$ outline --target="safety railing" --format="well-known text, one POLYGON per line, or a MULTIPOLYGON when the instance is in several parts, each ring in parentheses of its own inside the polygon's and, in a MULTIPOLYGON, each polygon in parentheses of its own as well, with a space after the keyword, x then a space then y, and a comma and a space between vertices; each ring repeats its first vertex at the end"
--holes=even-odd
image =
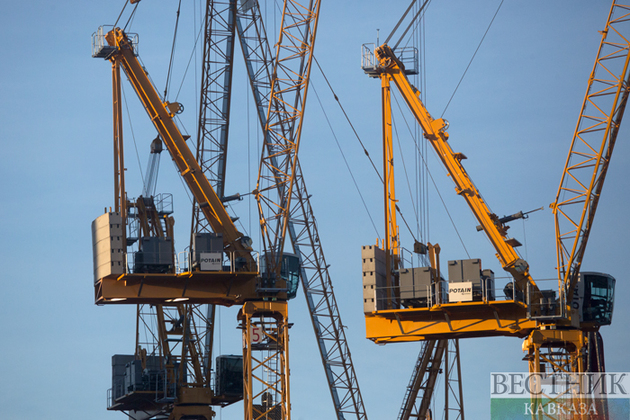
POLYGON ((123 385, 121 384, 117 384, 107 390, 107 409, 110 409, 114 404, 113 394, 114 395, 121 395, 123 391, 123 385))
POLYGON ((378 71, 379 64, 375 56, 375 52, 376 46, 374 43, 367 43, 362 45, 361 60, 361 67, 364 71, 366 73, 372 77, 376 77, 377 69, 378 71))
POLYGON ((558 289, 558 279, 544 279, 542 280, 536 280, 536 285, 540 293, 534 293, 534 288, 532 284, 528 283, 526 288, 525 299, 528 309, 528 316, 530 319, 543 320, 554 320, 567 318, 566 307, 566 295, 563 289, 558 289))
MULTIPOLYGON (((110 25, 104 25, 99 27, 97 31, 92 34, 92 58, 103 58, 107 59, 115 52, 117 48, 109 45, 106 39, 106 35, 114 28, 110 25)), ((134 33, 127 33, 127 36, 133 48, 134 55, 138 56, 138 34, 134 33)))
MULTIPOLYGON (((185 250, 173 255, 174 261, 165 261, 160 253, 142 252, 139 257, 138 251, 132 251, 124 253, 124 274, 143 273, 172 273, 181 274, 185 272, 190 272, 193 268, 191 264, 191 254, 189 250, 185 250)), ((249 253, 246 251, 232 251, 227 253, 222 253, 223 257, 220 269, 210 271, 220 271, 234 273, 242 271, 247 263, 246 254, 252 255, 258 267, 260 267, 260 256, 258 252, 249 253), (239 254, 243 255, 241 258, 239 254)))
MULTIPOLYGON (((406 75, 414 75, 419 74, 419 54, 417 48, 413 47, 405 47, 394 50, 394 52, 398 61, 401 65, 406 75)), ((374 43, 367 43, 362 45, 361 56, 361 66, 365 73, 372 77, 377 77, 380 64, 375 55, 375 51, 377 47, 374 43)))
POLYGON ((176 254, 175 259, 176 263, 175 264, 176 269, 176 273, 179 274, 190 271, 191 269, 191 263, 192 259, 191 258, 190 247, 187 247, 186 250, 180 252, 176 254))
MULTIPOLYGON (((139 382, 131 384, 129 377, 126 372, 122 382, 115 383, 107 391, 107 409, 115 408, 116 403, 124 402, 125 398, 138 391, 143 392, 142 398, 153 403, 172 403, 177 398, 177 380, 172 381, 168 378, 177 378, 180 376, 178 366, 169 368, 156 370, 144 369, 139 382)), ((134 401, 138 398, 134 396, 134 401)))
POLYGON ((140 226, 138 214, 138 211, 136 207, 129 207, 127 210, 127 222, 126 245, 130 246, 137 242, 140 236, 140 226))
POLYGON ((397 49, 394 52, 398 59, 403 65, 405 74, 408 75, 414 75, 419 74, 419 56, 417 48, 413 47, 403 47, 405 48, 397 49))
POLYGON ((154 196, 154 204, 157 211, 159 215, 168 215, 173 213, 173 198, 172 194, 168 193, 161 193, 154 196))
MULTIPOLYGON (((512 277, 496 278, 481 277, 478 281, 461 283, 442 280, 433 284, 417 287, 412 290, 398 286, 390 287, 374 287, 375 310, 410 308, 430 308, 436 305, 463 302, 481 302, 489 304, 498 301, 513 301, 527 303, 525 295, 516 288, 512 277), (453 288, 461 287, 462 284, 467 285, 471 283, 470 292, 468 298, 453 298, 453 288)), ((552 305, 551 301, 546 301, 545 305, 552 305)))

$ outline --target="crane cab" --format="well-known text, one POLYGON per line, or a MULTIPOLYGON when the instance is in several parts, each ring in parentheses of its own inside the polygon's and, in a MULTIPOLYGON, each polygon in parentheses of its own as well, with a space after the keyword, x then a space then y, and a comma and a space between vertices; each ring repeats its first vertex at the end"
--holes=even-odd
POLYGON ((611 324, 613 311, 614 301, 615 278, 608 274, 593 272, 580 272, 574 292, 571 308, 580 314, 580 323, 582 327, 597 327, 611 324))
POLYGON ((277 293, 287 293, 286 299, 289 300, 296 297, 299 284, 299 279, 301 268, 300 260, 297 255, 288 253, 283 253, 280 271, 281 281, 273 280, 273 276, 268 273, 266 268, 267 254, 264 255, 260 262, 260 267, 261 279, 259 287, 257 289, 259 292, 276 294, 277 293))

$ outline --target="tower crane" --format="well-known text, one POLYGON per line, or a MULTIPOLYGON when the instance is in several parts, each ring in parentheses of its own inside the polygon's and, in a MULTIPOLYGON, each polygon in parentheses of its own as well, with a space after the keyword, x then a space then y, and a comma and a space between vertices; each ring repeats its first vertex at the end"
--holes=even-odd
MULTIPOLYGON (((354 413, 362 419, 365 415, 321 247, 316 243, 317 231, 296 156, 297 148, 289 148, 284 171, 288 174, 285 181, 275 187, 286 207, 277 219, 284 217, 282 235, 289 229, 300 265, 292 264, 288 273, 286 260, 282 256, 283 244, 277 245, 275 258, 266 253, 259 278, 248 238, 239 233, 230 221, 221 202, 225 200, 223 188, 229 116, 216 128, 204 113, 211 107, 204 106, 203 92, 208 92, 209 84, 203 87, 199 137, 211 132, 210 148, 220 151, 214 157, 204 158, 205 146, 200 142, 195 160, 172 119, 181 109, 179 104, 162 101, 134 56, 134 40, 115 27, 107 34, 100 30, 94 55, 109 59, 113 63, 114 90, 120 92, 120 66, 124 69, 171 154, 194 197, 192 250, 189 271, 142 274, 127 272, 124 260, 116 270, 96 274, 97 303, 137 303, 163 309, 176 302, 186 302, 175 307, 175 313, 168 321, 160 311, 157 316, 159 325, 174 324, 172 330, 183 330, 182 342, 194 342, 194 346, 182 347, 178 374, 168 378, 172 386, 169 395, 158 402, 136 392, 110 395, 111 408, 146 412, 145 416, 171 411, 171 417, 196 415, 200 418, 210 418, 209 404, 230 404, 235 398, 211 394, 209 373, 214 305, 244 304, 239 317, 244 325, 244 377, 246 418, 274 415, 289 419, 288 380, 288 331, 286 301, 295 291, 298 268, 303 282, 309 289, 305 291, 338 418, 354 413), (200 268, 199 238, 208 238, 211 230, 221 239, 230 258, 229 275, 222 266, 219 273, 209 273, 200 268), (251 382, 261 376, 252 373, 252 367, 276 371, 278 380, 267 383, 270 392, 253 393, 251 382), (254 358, 252 350, 277 350, 277 355, 266 360, 279 361, 280 365, 272 366, 265 361, 249 364, 254 358), (186 380, 186 361, 192 362, 198 381, 186 380), (202 313, 200 303, 210 303, 207 315, 202 313), (173 279, 186 279, 184 287, 174 284, 173 279), (273 394, 280 389, 281 401, 274 401, 273 394), (191 327, 195 315, 199 319, 193 332, 191 327), (215 168, 219 168, 214 176, 208 176, 215 168), (306 275, 306 269, 313 270, 314 274, 306 275), (297 197, 290 208, 291 196, 297 197), (254 397, 262 401, 257 406, 254 397), (304 225, 296 229, 296 222, 304 225)), ((304 69, 304 57, 311 57, 319 2, 312 2, 307 9, 295 2, 286 2, 282 27, 289 41, 303 37, 304 41, 280 47, 289 52, 282 65, 288 75, 294 70, 286 63, 301 57, 296 67, 304 69), (300 53, 298 49, 311 44, 309 54, 300 53)), ((211 25, 221 14, 229 26, 219 30, 226 41, 223 77, 226 95, 220 99, 224 111, 229 108, 229 86, 231 82, 231 57, 233 53, 235 1, 222 3, 209 1, 207 7, 206 35, 211 38, 211 25)), ((124 165, 119 94, 114 96, 116 175, 116 208, 101 222, 122 221, 123 230, 127 212, 124 185, 124 165)), ((297 92, 293 110, 304 106, 308 73, 301 75, 291 88, 285 79, 278 83, 269 103, 276 103, 271 118, 284 108, 282 94, 297 92)), ((241 3, 236 13, 240 38, 244 53, 248 48, 244 28, 260 29, 255 24, 262 24, 256 2, 241 3)), ((297 145, 301 128, 301 113, 297 124, 285 117, 276 118, 277 137, 297 145)), ((161 361, 147 360, 146 351, 138 346, 136 357, 144 371, 161 361)), ((168 332, 163 328, 158 332, 163 344, 157 346, 161 356, 168 348, 168 332)), ((279 144, 278 140, 266 143, 266 149, 271 150, 279 144)), ((266 45, 266 39, 258 33, 258 47, 266 45)), ((254 81, 251 62, 246 58, 250 77, 254 81)), ((275 169, 277 162, 275 156, 268 160, 275 169)), ((252 82, 255 96, 259 88, 252 82)), ((139 325, 142 310, 139 305, 139 325)), ((122 242, 127 241, 123 231, 122 242)))
MULTIPOLYGON (((113 357, 114 383, 109 408, 133 412, 134 418, 150 418, 167 412, 174 420, 186 416, 209 419, 214 415, 209 405, 225 403, 225 399, 213 395, 210 386, 210 372, 201 365, 203 351, 197 330, 206 327, 192 322, 196 317, 191 313, 199 307, 183 304, 197 304, 208 303, 226 305, 241 304, 261 298, 256 286, 258 270, 248 239, 238 232, 216 193, 203 173, 172 117, 181 108, 175 103, 163 102, 136 57, 133 42, 122 30, 115 28, 107 33, 101 32, 102 44, 95 55, 107 57, 112 63, 114 86, 114 121, 117 128, 121 117, 120 102, 115 92, 120 92, 120 71, 122 67, 143 104, 170 154, 213 230, 221 236, 197 243, 187 271, 178 272, 173 263, 172 240, 166 237, 156 241, 150 236, 141 238, 139 251, 133 256, 133 270, 128 270, 125 224, 128 215, 124 185, 122 129, 116 130, 115 145, 116 161, 120 162, 114 211, 99 217, 93 224, 95 248, 95 280, 96 300, 97 304, 120 303, 155 306, 158 325, 159 353, 146 354, 146 349, 137 348, 134 357, 113 357), (221 255, 225 251, 231 264, 223 268, 221 255), (173 342, 177 342, 182 352, 176 355, 173 351, 173 342)), ((276 295, 286 301, 287 290, 276 295)), ((138 306, 139 317, 143 306, 138 306)))
MULTIPOLYGON (((447 292, 441 288, 444 284, 439 262, 440 245, 414 243, 414 252, 421 254, 429 254, 430 266, 420 269, 404 267, 400 253, 401 246, 396 215, 398 208, 395 187, 391 103, 391 74, 375 71, 375 67, 364 61, 363 68, 370 75, 381 79, 383 142, 384 204, 385 210, 385 236, 382 242, 383 250, 377 246, 364 246, 362 251, 363 271, 364 307, 367 316, 374 306, 393 311, 400 305, 415 307, 422 301, 425 305, 431 302, 441 303, 447 292), (433 286, 433 290, 421 290, 433 286), (421 285, 424 278, 425 284, 421 285)), ((414 417, 423 419, 427 417, 437 378, 442 369, 442 362, 447 373, 445 383, 446 407, 448 411, 449 382, 457 375, 458 389, 454 394, 459 418, 463 420, 463 390, 461 386, 459 358, 459 345, 457 337, 453 340, 454 352, 454 364, 448 365, 449 340, 443 337, 439 339, 429 339, 424 342, 411 378, 398 418, 404 420, 414 417)), ((406 75, 417 74, 414 60, 408 69, 402 68, 399 73, 406 79, 406 75)), ((402 51, 409 57, 416 57, 415 52, 402 51)))
MULTIPOLYGON (((292 197, 288 212, 287 227, 294 254, 300 259, 300 278, 307 303, 337 418, 342 419, 348 417, 367 418, 362 398, 335 296, 333 292, 331 279, 321 244, 316 221, 298 158, 295 155, 292 197)), ((263 132, 267 124, 267 111, 269 107, 273 67, 272 52, 266 37, 263 22, 257 2, 253 2, 250 9, 238 8, 236 23, 241 46, 244 55, 251 87, 255 99, 258 118, 263 132)), ((279 118, 277 124, 281 134, 289 131, 286 119, 279 118)), ((275 107, 284 102, 283 92, 275 90, 275 107)), ((267 161, 271 162, 270 169, 276 165, 271 158, 267 157, 267 161)), ((295 14, 294 20, 300 16, 295 14)))
MULTIPOLYGON (((200 117, 199 139, 204 137, 210 148, 204 151, 199 141, 198 160, 211 163, 224 171, 227 149, 224 144, 227 140, 229 101, 235 25, 241 46, 262 132, 266 130, 267 112, 270 101, 274 56, 267 40, 264 24, 257 1, 240 3, 208 1, 206 29, 207 43, 205 57, 219 57, 214 61, 215 68, 211 71, 209 62, 204 59, 207 76, 202 79, 206 84, 210 80, 218 86, 210 91, 214 94, 202 96, 202 112, 210 111, 212 118, 200 117), (221 151, 213 156, 212 150, 221 151), (208 159, 202 156, 211 155, 208 159)), ((295 158, 293 199, 287 225, 294 252, 300 263, 300 277, 307 302, 336 413, 339 419, 349 416, 366 417, 365 411, 338 308, 332 289, 332 284, 320 242, 315 219, 297 156, 295 158)), ((304 15, 297 3, 293 3, 293 12, 286 15, 292 21, 288 25, 296 34, 308 26, 299 23, 304 15)), ((285 134, 292 130, 289 119, 278 118, 274 132, 285 134)), ((275 90, 274 103, 276 107, 285 101, 283 94, 289 89, 275 90)), ((300 61, 294 67, 299 68, 303 66, 307 56, 299 53, 300 61)), ((221 171, 209 169, 209 179, 221 171)), ((310 11, 319 7, 317 2, 309 6, 310 11)), ((201 93, 210 92, 204 84, 201 93)), ((268 158, 273 169, 277 163, 268 158)), ((289 40, 295 35, 288 32, 289 40)), ((282 68, 289 68, 285 62, 282 68)), ((303 22, 313 22, 311 18, 303 22)))
POLYGON ((523 350, 528 352, 529 370, 536 373, 543 371, 605 372, 603 344, 599 330, 600 326, 612 324, 615 280, 611 275, 581 271, 581 266, 609 165, 630 92, 630 28, 627 24, 630 13, 630 5, 613 0, 604 30, 600 32, 601 39, 594 65, 589 78, 586 91, 555 200, 550 206, 554 212, 559 295, 566 298, 560 301, 560 315, 550 321, 544 320, 538 329, 533 331, 523 344, 523 350))
MULTIPOLYGON (((332 284, 320 242, 315 219, 298 160, 295 155, 293 199, 287 225, 294 253, 299 258, 300 276, 307 302, 337 417, 354 416, 361 419, 366 416, 339 311, 332 289, 332 284)), ((216 118, 199 120, 207 122, 204 129, 198 130, 206 134, 211 144, 222 144, 228 124, 227 112, 230 92, 229 77, 233 50, 234 24, 238 33, 262 131, 266 131, 267 111, 270 103, 274 56, 269 46, 258 1, 241 3, 235 7, 231 1, 232 7, 227 7, 228 3, 208 2, 208 20, 206 26, 216 25, 219 39, 223 41, 222 45, 216 41, 208 41, 207 49, 212 48, 213 54, 206 53, 207 57, 220 57, 217 68, 207 76, 220 86, 212 91, 222 93, 211 103, 204 106, 212 111, 223 110, 216 118), (212 121, 220 122, 213 126, 212 121), (219 136, 211 135, 218 132, 219 136)), ((289 22, 282 27, 292 28, 286 34, 287 39, 306 39, 312 29, 303 23, 312 24, 315 14, 310 12, 311 18, 304 18, 307 14, 297 2, 287 4, 290 13, 284 13, 289 22)), ((277 118, 276 129, 271 131, 286 137, 293 128, 290 118, 277 118)), ((280 68, 290 71, 290 61, 297 63, 292 67, 303 68, 307 54, 298 54, 294 57, 290 55, 280 68)), ((277 89, 272 98, 276 108, 285 101, 284 95, 292 89, 286 88, 291 79, 283 79, 285 89, 277 89)), ((301 76, 301 82, 296 84, 298 93, 308 78, 301 76)), ((267 159, 272 168, 277 166, 276 156, 267 159)), ((318 2, 314 2, 304 10, 315 10, 319 8, 318 2)), ((280 47, 288 52, 302 46, 280 47)), ((225 154, 228 148, 221 146, 213 146, 225 154)), ((221 168, 221 159, 211 159, 217 166, 221 168)), ((281 184, 276 187, 280 192, 285 187, 281 184)), ((296 104, 301 96, 296 95, 296 104)), ((213 35, 207 33, 208 40, 213 35)), ((266 189, 272 192, 273 186, 266 189)))
MULTIPOLYGON (((500 218, 490 210, 461 164, 466 155, 454 152, 448 142, 448 123, 441 118, 433 118, 420 99, 420 92, 407 80, 405 64, 387 43, 376 48, 364 44, 362 66, 367 75, 380 78, 383 104, 384 138, 390 121, 389 100, 390 82, 396 86, 456 186, 457 195, 462 196, 496 251, 500 263, 514 280, 504 289, 506 300, 495 297, 493 272, 481 269, 480 260, 450 261, 448 293, 445 279, 419 274, 403 279, 396 265, 396 241, 386 238, 383 250, 376 246, 363 247, 363 276, 366 337, 378 343, 494 336, 511 336, 525 338, 523 345, 530 372, 537 374, 555 372, 579 373, 604 371, 603 350, 598 328, 611 324, 615 281, 609 274, 581 272, 581 263, 630 89, 630 32, 627 24, 630 7, 615 0, 612 4, 588 87, 555 202, 551 205, 556 221, 558 290, 541 290, 529 273, 529 265, 515 252, 519 242, 507 236, 509 218, 500 218)), ((394 220, 395 206, 393 180, 385 177, 385 199, 390 207, 387 221, 394 220)), ((396 230, 387 234, 398 240, 396 230)), ((393 166, 385 148, 386 162, 393 166)))

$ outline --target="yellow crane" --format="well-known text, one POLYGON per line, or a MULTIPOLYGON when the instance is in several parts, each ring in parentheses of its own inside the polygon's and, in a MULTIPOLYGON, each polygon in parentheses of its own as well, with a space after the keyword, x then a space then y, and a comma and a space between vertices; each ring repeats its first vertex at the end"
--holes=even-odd
POLYGON ((596 208, 627 100, 630 84, 628 65, 630 58, 630 34, 624 24, 630 15, 630 6, 613 1, 589 83, 556 200, 551 206, 556 217, 556 228, 559 284, 557 290, 541 290, 529 273, 529 265, 515 252, 519 242, 507 236, 508 223, 520 214, 501 219, 490 210, 462 165, 465 155, 453 151, 448 142, 447 121, 432 117, 420 99, 420 93, 408 80, 403 63, 387 44, 374 48, 364 45, 362 68, 368 75, 380 78, 383 107, 386 225, 395 227, 389 229, 381 250, 378 246, 363 247, 363 263, 364 307, 367 337, 377 343, 493 336, 512 336, 524 338, 523 346, 531 373, 558 372, 597 372, 603 369, 603 357, 598 328, 611 323, 615 280, 607 274, 581 272, 580 267, 596 208), (398 240, 395 222, 395 199, 392 174, 390 88, 392 83, 396 86, 454 183, 457 194, 463 197, 496 251, 497 259, 514 280, 505 288, 506 300, 495 297, 493 274, 481 271, 479 260, 449 262, 448 294, 445 280, 434 276, 417 277, 412 280, 410 292, 396 268, 398 240))
MULTIPOLYGON (((199 340, 190 339, 199 336, 196 330, 204 326, 191 325, 192 314, 186 313, 190 303, 208 303, 224 305, 245 304, 255 305, 262 298, 257 288, 258 267, 247 238, 238 232, 220 200, 203 173, 173 119, 180 105, 162 101, 136 57, 133 43, 122 30, 115 28, 101 36, 108 42, 102 43, 99 54, 112 62, 114 101, 115 150, 116 161, 120 162, 114 210, 100 217, 93 223, 94 242, 104 248, 102 253, 95 252, 95 281, 96 303, 150 304, 156 306, 159 325, 160 354, 147 356, 138 348, 139 357, 132 360, 113 360, 114 365, 119 362, 124 370, 126 362, 138 370, 138 386, 126 384, 120 391, 114 389, 110 409, 149 413, 151 415, 167 412, 174 419, 194 415, 198 418, 211 419, 213 415, 210 405, 220 404, 222 399, 214 395, 210 388, 210 373, 201 367, 201 352, 199 340), (155 249, 142 246, 139 252, 145 261, 151 258, 151 267, 161 267, 156 269, 139 269, 136 252, 133 271, 127 270, 128 261, 124 260, 125 250, 127 209, 124 182, 120 95, 120 72, 121 66, 125 72, 192 193, 214 231, 221 234, 219 248, 225 251, 230 261, 229 267, 205 268, 199 265, 178 274, 172 264, 162 268, 164 260, 172 260, 172 250, 155 249), (180 354, 174 355, 172 342, 174 333, 180 333, 180 354), (155 372, 155 383, 144 384, 143 371, 155 372), (174 308, 177 315, 167 320, 164 314, 174 308), (196 373, 194 378, 187 377, 189 371, 196 373), (170 322, 171 330, 165 325, 170 322)), ((120 376, 128 383, 131 375, 124 371, 120 376)), ((286 301, 286 291, 278 297, 286 301)))
MULTIPOLYGON (((387 299, 376 296, 369 306, 365 305, 367 336, 374 341, 380 343, 426 339, 459 338, 495 335, 518 336, 525 337, 535 326, 535 320, 528 319, 526 302, 516 299, 493 301, 492 305, 487 304, 491 296, 483 291, 483 300, 476 302, 460 302, 448 303, 435 300, 436 296, 447 297, 441 291, 445 284, 438 278, 431 286, 429 304, 423 306, 415 305, 402 309, 400 304, 392 298, 387 299)), ((531 287, 533 298, 539 291, 528 272, 528 264, 518 256, 514 248, 517 243, 507 236, 507 229, 496 215, 490 211, 478 190, 471 180, 461 163, 465 155, 453 151, 448 143, 447 122, 442 119, 433 119, 419 98, 419 93, 407 79, 403 65, 386 44, 377 48, 371 57, 369 50, 364 50, 364 55, 370 56, 363 66, 364 71, 370 75, 380 78, 383 103, 388 104, 392 81, 400 92, 422 129, 425 136, 433 147, 456 185, 456 192, 464 198, 497 251, 497 257, 506 271, 512 274, 516 291, 524 294, 527 288, 531 287)), ((399 286, 392 271, 385 270, 384 275, 387 279, 382 286, 375 282, 376 290, 386 290, 390 286, 388 296, 396 296, 399 286)), ((391 114, 388 105, 383 105, 383 126, 391 127, 391 114)), ((385 135, 385 150, 391 147, 391 136, 385 135)), ((396 202, 391 192, 385 198, 386 202, 396 202)), ((385 247, 385 256, 390 251, 385 247)))
MULTIPOLYGON (((120 71, 122 67, 175 162, 211 230, 220 235, 222 248, 230 257, 230 268, 202 269, 202 263, 192 261, 197 253, 194 240, 190 264, 184 272, 176 271, 171 260, 165 269, 145 270, 127 270, 127 261, 116 261, 117 269, 101 271, 94 277, 98 304, 121 303, 147 305, 158 308, 160 352, 165 352, 173 372, 168 378, 169 388, 157 401, 150 395, 153 388, 117 393, 110 397, 111 409, 132 410, 140 419, 169 412, 171 418, 195 416, 206 419, 213 415, 209 405, 222 405, 234 402, 234 396, 213 395, 207 363, 208 349, 200 349, 203 336, 199 331, 206 327, 205 338, 209 337, 210 315, 199 317, 206 325, 192 325, 193 311, 197 317, 201 308, 190 304, 243 305, 239 315, 243 330, 243 383, 245 403, 245 418, 290 418, 288 367, 288 320, 286 300, 294 296, 300 268, 291 256, 283 256, 283 239, 291 225, 288 221, 292 195, 299 201, 292 205, 310 211, 301 178, 296 182, 294 172, 300 177, 297 153, 320 2, 312 2, 306 7, 288 0, 285 4, 279 42, 266 129, 266 143, 260 178, 278 180, 281 172, 284 180, 270 186, 264 181, 255 193, 260 202, 266 200, 275 210, 274 193, 279 196, 275 201, 283 204, 281 211, 271 215, 261 209, 261 226, 269 242, 259 262, 253 257, 249 239, 236 230, 222 203, 223 193, 214 190, 173 119, 181 109, 180 104, 163 102, 136 57, 134 39, 117 28, 99 32, 94 56, 109 59, 113 66, 116 173, 115 182, 116 208, 99 219, 96 224, 117 226, 122 242, 114 244, 110 230, 95 240, 123 255, 127 240, 124 229, 128 207, 140 208, 148 199, 138 199, 138 206, 127 203, 124 185, 124 163, 120 92, 120 71), (182 355, 176 357, 168 346, 175 331, 180 331, 182 355), (284 102, 292 93, 296 99, 287 111, 284 102), (189 367, 195 371, 195 378, 186 377, 189 367), (175 314, 169 317, 163 313, 173 309, 175 314), (293 193, 293 184, 299 185, 298 191, 293 193), (281 229, 269 229, 276 223, 281 229), (169 331, 165 326, 169 323, 174 325, 169 331)), ((359 395, 341 400, 333 385, 340 384, 341 375, 331 373, 330 359, 324 360, 338 417, 349 411, 348 401, 353 401, 357 417, 365 417, 359 395)), ((172 234, 163 233, 162 223, 173 218, 147 217, 157 212, 136 211, 135 215, 147 229, 167 240, 172 234)), ((341 357, 350 383, 346 392, 358 393, 348 354, 336 354, 347 350, 337 337, 339 349, 327 353, 325 357, 341 357)), ((130 362, 145 371, 162 361, 139 348, 133 361, 120 358, 121 363, 130 362)), ((334 329, 338 322, 336 308, 329 305, 334 329)), ((305 214, 309 233, 314 229, 312 215, 305 214)), ((294 242, 301 237, 291 231, 294 249, 306 244, 294 242)), ((97 267, 109 267, 111 258, 96 262, 97 267)), ((326 316, 320 304, 314 317, 326 316)), ((324 298, 333 299, 332 290, 324 290, 324 298)), ((316 270, 323 278, 327 268, 321 267, 316 270)), ((317 290, 317 283, 309 283, 309 289, 317 290)), ((314 249, 313 254, 319 259, 321 251, 314 249)))

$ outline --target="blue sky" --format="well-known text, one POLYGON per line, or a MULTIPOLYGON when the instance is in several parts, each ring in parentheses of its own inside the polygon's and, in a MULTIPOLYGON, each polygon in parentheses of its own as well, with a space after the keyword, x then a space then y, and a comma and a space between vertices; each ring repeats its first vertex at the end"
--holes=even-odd
MULTIPOLYGON (((106 391, 111 385, 111 354, 133 352, 135 319, 134 307, 95 307, 93 299, 90 222, 113 204, 113 178, 110 65, 90 56, 90 35, 101 25, 115 22, 124 1, 90 2, 73 0, 64 2, 5 2, 0 18, 4 57, 0 65, 1 118, 0 137, 3 147, 0 166, 2 284, 0 372, 0 413, 2 418, 75 419, 116 419, 124 415, 106 411, 106 391)), ((600 38, 610 6, 608 1, 528 1, 506 0, 444 117, 450 121, 450 146, 468 156, 465 167, 494 212, 503 215, 545 206, 545 210, 513 224, 511 233, 521 241, 535 280, 555 277, 554 221, 547 205, 553 202, 600 38)), ((373 419, 396 417, 420 343, 376 346, 364 338, 361 284, 360 246, 376 242, 371 217, 382 235, 382 187, 318 70, 314 70, 306 111, 300 159, 335 288, 368 416, 373 419), (333 130, 371 214, 366 212, 333 136, 333 130)), ((323 2, 315 54, 364 143, 379 167, 381 143, 379 82, 364 75, 360 67, 360 44, 376 41, 377 28, 384 40, 408 4, 367 1, 323 2)), ((628 122, 620 133, 582 269, 609 273, 618 279, 613 326, 603 328, 608 371, 629 371, 626 353, 630 341, 625 321, 629 318, 627 270, 628 242, 628 122)), ((440 116, 501 1, 433 1, 426 14, 426 104, 433 116, 440 116)), ((302 292, 291 304, 291 392, 293 419, 333 418, 333 411, 302 292)), ((466 417, 489 418, 490 371, 526 371, 520 339, 484 338, 461 341, 466 417)), ((237 50, 231 137, 226 193, 245 193, 253 189, 259 154, 257 127, 240 54, 237 50)), ((141 2, 131 30, 140 34, 140 56, 160 91, 164 87, 177 2, 162 0, 141 2)), ((488 242, 474 227, 476 222, 433 155, 429 154, 429 168, 469 254, 497 273, 502 271, 488 242)), ((129 86, 124 87, 132 125, 126 124, 129 195, 140 195, 140 165, 146 165, 149 143, 156 135, 129 86), (137 160, 131 130, 139 151, 137 160)), ((191 69, 183 79, 195 30, 191 2, 184 2, 173 80, 176 87, 184 79, 180 100, 186 107, 181 123, 193 135, 195 130, 195 74, 191 69)), ((441 262, 468 257, 432 185, 429 192, 429 240, 442 246, 441 262)), ((157 189, 175 194, 176 244, 183 251, 190 222, 189 200, 173 166, 164 156, 157 189)), ((222 308, 217 354, 238 354, 241 347, 233 308, 222 308)), ((254 239, 258 238, 256 204, 245 199, 231 208, 254 239)), ((241 419, 242 405, 221 409, 217 419, 241 419)), ((403 146, 406 129, 401 116, 396 116, 403 146)), ((403 195, 401 206, 412 221, 409 204, 403 195)), ((274 26, 269 0, 269 31, 274 26)), ((399 172, 400 192, 407 189, 399 172)), ((409 249, 412 238, 403 236, 409 249)))

